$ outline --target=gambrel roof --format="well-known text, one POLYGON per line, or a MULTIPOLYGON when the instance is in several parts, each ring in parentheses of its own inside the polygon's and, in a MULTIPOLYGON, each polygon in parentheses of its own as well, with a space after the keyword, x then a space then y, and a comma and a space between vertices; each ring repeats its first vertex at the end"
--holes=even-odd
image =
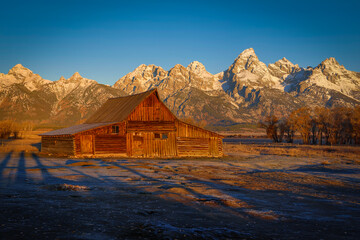
POLYGON ((120 122, 124 120, 134 111, 137 106, 149 96, 154 92, 159 99, 158 93, 156 89, 151 90, 137 94, 128 96, 113 98, 108 99, 85 123, 93 123, 120 122))

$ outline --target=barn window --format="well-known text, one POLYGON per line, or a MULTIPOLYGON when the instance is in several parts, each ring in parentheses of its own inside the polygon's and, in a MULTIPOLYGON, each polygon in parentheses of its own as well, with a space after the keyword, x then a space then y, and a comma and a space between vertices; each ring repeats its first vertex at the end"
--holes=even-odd
POLYGON ((160 138, 160 134, 158 133, 153 134, 155 135, 155 139, 159 139, 160 138))
POLYGON ((162 134, 162 139, 168 139, 168 135, 166 134, 162 134))
POLYGON ((112 133, 116 134, 119 133, 119 126, 112 126, 112 133))

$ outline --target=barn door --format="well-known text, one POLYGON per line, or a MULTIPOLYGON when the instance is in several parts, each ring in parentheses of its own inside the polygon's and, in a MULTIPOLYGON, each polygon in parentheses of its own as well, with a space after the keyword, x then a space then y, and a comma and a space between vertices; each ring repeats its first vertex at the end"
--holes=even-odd
POLYGON ((80 137, 81 149, 81 153, 91 153, 92 155, 93 151, 93 136, 91 135, 81 135, 80 137))
POLYGON ((138 134, 134 134, 133 137, 133 144, 132 148, 133 156, 143 156, 144 152, 144 137, 142 135, 138 134))

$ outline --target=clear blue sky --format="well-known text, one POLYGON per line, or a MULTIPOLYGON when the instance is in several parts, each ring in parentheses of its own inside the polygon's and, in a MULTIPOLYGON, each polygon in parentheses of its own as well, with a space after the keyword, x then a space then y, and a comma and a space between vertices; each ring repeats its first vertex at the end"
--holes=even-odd
POLYGON ((178 63, 186 66, 192 61, 197 60, 203 63, 209 72, 216 73, 225 70, 244 49, 252 47, 261 61, 267 64, 272 63, 285 56, 291 61, 304 67, 317 65, 326 58, 334 57, 349 70, 360 72, 360 3, 356 1, 231 1, 224 0, 218 1, 105 1, 66 1, 19 1, 1 1, 0 28, 0 72, 7 73, 10 68, 19 62, 46 79, 58 80, 62 75, 67 78, 77 71, 83 76, 105 84, 113 84, 121 77, 141 64, 155 64, 168 70, 178 63))

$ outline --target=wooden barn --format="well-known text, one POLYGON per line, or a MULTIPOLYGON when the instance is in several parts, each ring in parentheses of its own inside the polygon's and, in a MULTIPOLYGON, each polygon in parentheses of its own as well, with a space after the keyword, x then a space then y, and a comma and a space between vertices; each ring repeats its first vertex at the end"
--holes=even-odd
POLYGON ((84 156, 93 155, 97 156, 106 155, 121 155, 129 157, 185 157, 194 156, 219 157, 223 156, 222 141, 223 136, 218 134, 181 121, 168 109, 160 99, 157 90, 154 89, 143 93, 122 97, 108 99, 103 106, 83 124, 73 126, 40 134, 41 138, 41 151, 45 153, 63 154, 79 156, 84 156))

